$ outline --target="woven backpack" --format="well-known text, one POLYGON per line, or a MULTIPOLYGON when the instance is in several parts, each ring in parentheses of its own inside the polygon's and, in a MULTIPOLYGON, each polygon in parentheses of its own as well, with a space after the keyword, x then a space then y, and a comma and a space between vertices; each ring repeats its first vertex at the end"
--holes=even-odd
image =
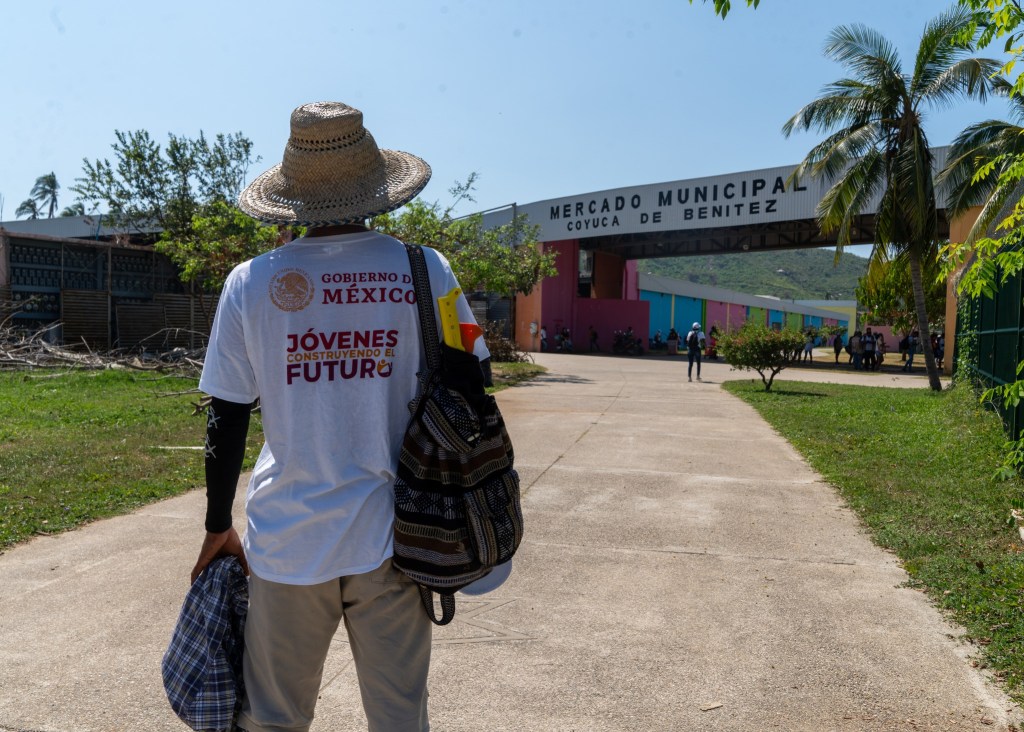
POLYGON ((455 611, 454 592, 487 575, 494 566, 510 561, 522 540, 523 526, 518 475, 513 467, 513 448, 495 400, 485 392, 483 374, 478 357, 439 341, 428 272, 422 248, 406 244, 416 295, 427 368, 420 376, 419 392, 409 406, 412 415, 404 437, 395 483, 394 565, 417 583, 428 617, 439 626, 451 622, 455 611), (440 595, 442 618, 436 616, 433 595, 440 595))

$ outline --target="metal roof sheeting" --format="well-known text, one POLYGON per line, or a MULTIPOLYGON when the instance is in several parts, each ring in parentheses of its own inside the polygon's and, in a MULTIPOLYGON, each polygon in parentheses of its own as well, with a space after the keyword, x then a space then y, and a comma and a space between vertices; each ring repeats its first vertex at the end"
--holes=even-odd
MULTIPOLYGON (((97 214, 88 216, 57 217, 50 219, 31 219, 0 222, 0 229, 4 229, 10 234, 30 234, 64 238, 92 239, 101 238, 108 238, 125 233, 125 229, 106 226, 103 222, 105 217, 97 214)), ((155 233, 160 230, 155 228, 143 233, 155 233)))

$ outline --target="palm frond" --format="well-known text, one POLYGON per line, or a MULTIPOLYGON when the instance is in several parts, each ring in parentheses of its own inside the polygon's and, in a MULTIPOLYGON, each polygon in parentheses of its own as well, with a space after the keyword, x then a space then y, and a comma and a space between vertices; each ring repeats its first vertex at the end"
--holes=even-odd
POLYGON ((916 90, 916 94, 934 107, 950 107, 960 98, 964 96, 984 102, 993 91, 993 76, 998 73, 1002 65, 994 59, 973 57, 960 60, 946 67, 929 80, 927 84, 916 90))
POLYGON ((891 185, 895 190, 895 203, 904 222, 909 225, 908 236, 914 242, 936 239, 937 231, 937 211, 931 153, 927 139, 922 129, 918 126, 893 159, 891 165, 891 185))
POLYGON ((863 124, 878 116, 881 111, 873 107, 870 100, 860 97, 837 95, 831 95, 814 100, 803 107, 783 125, 782 131, 784 136, 788 137, 795 131, 827 131, 841 124, 851 126, 863 124))
POLYGON ((979 238, 992 235, 992 228, 998 221, 1007 216, 1014 203, 1020 199, 1024 193, 1021 189, 1020 184, 998 184, 985 201, 974 223, 966 236, 964 243, 970 245, 974 244, 979 238))
POLYGON ((853 163, 825 194, 818 205, 816 213, 822 233, 827 234, 838 232, 837 238, 840 245, 844 246, 850 243, 853 222, 854 218, 864 212, 864 209, 885 182, 885 161, 882 153, 875 149, 853 163))
POLYGON ((860 24, 836 27, 828 36, 824 49, 825 55, 840 63, 853 71, 857 77, 876 85, 882 80, 889 79, 900 74, 901 62, 895 47, 877 31, 860 24))
POLYGON ((30 198, 22 202, 17 208, 14 214, 19 217, 26 216, 30 219, 39 219, 41 212, 38 202, 34 199, 30 198))
POLYGON ((914 71, 910 84, 911 93, 916 97, 924 96, 923 90, 929 88, 946 69, 970 53, 972 49, 960 42, 965 31, 974 21, 974 14, 961 6, 957 5, 934 18, 927 23, 921 37, 915 59, 914 71))
POLYGON ((953 216, 960 215, 969 208, 979 205, 996 190, 1000 174, 1011 157, 1024 154, 1024 128, 1001 120, 989 120, 970 126, 960 133, 952 144, 946 166, 939 173, 936 180, 946 197, 946 206, 953 216), (981 179, 975 179, 977 171, 988 165, 994 165, 993 170, 981 179))
POLYGON ((808 153, 799 170, 799 177, 808 177, 821 178, 831 183, 854 162, 878 147, 881 138, 879 125, 874 124, 853 128, 845 128, 828 137, 817 145, 808 153))

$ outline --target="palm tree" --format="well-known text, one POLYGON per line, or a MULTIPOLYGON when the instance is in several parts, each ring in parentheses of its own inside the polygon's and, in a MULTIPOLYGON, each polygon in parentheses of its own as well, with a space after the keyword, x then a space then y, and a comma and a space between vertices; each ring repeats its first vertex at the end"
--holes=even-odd
POLYGON ((76 202, 64 208, 59 215, 62 217, 70 217, 85 216, 85 208, 83 202, 76 202))
POLYGON ((31 198, 36 200, 40 205, 40 213, 43 207, 46 207, 48 211, 48 218, 53 218, 58 206, 58 197, 57 192, 60 187, 57 181, 55 174, 52 172, 36 179, 35 183, 30 193, 31 198))
POLYGON ((983 206, 964 243, 970 245, 985 234, 1009 204, 1020 197, 1019 183, 1000 182, 1000 175, 1024 154, 1024 96, 1011 95, 1012 85, 1004 79, 995 79, 995 91, 1010 98, 1012 121, 988 120, 972 125, 959 134, 952 144, 946 166, 937 177, 937 182, 948 191, 947 208, 951 217, 959 216, 974 206, 983 206), (994 168, 983 178, 975 181, 974 176, 980 168, 990 165, 994 168))
POLYGON ((879 198, 872 258, 906 263, 910 270, 914 303, 931 389, 942 390, 930 343, 922 273, 925 257, 934 252, 939 233, 932 156, 923 126, 925 109, 947 106, 964 97, 985 99, 1002 64, 992 59, 970 58, 971 47, 961 41, 974 19, 969 10, 956 6, 927 24, 919 45, 913 68, 905 74, 895 48, 878 32, 860 25, 838 27, 829 35, 824 54, 847 68, 852 76, 830 84, 819 98, 804 107, 782 127, 786 137, 798 130, 817 130, 831 134, 813 148, 793 173, 793 181, 808 176, 822 176, 831 186, 816 209, 822 233, 836 232, 839 249, 850 243, 854 219, 879 198))
POLYGON ((26 216, 32 220, 40 218, 41 211, 36 200, 29 198, 22 202, 16 210, 15 215, 19 217, 26 216))

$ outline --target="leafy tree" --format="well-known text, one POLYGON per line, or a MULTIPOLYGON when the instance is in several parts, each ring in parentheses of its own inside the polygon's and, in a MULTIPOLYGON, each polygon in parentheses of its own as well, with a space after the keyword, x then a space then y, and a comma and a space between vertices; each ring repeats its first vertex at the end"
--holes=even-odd
POLYGON ((974 206, 982 207, 964 242, 950 242, 943 251, 947 258, 944 268, 944 275, 954 274, 970 261, 958 280, 958 293, 973 298, 981 296, 993 297, 1001 284, 1024 269, 1024 253, 1019 249, 1024 240, 1024 187, 1024 99, 1006 79, 996 79, 996 91, 1009 97, 1012 121, 988 120, 970 126, 958 135, 951 148, 948 162, 938 179, 948 190, 948 207, 951 217, 961 216, 974 206))
POLYGON ((488 230, 483 229, 482 216, 476 215, 469 219, 458 247, 449 247, 446 253, 463 287, 469 291, 485 291, 513 295, 517 293, 529 294, 543 278, 557 274, 554 264, 555 253, 544 254, 536 241, 538 227, 528 226, 525 216, 518 216, 512 223, 488 230))
MULTIPOLYGON (((958 281, 958 292, 970 298, 995 295, 1001 285, 1024 270, 1024 225, 1024 148, 1020 144, 1024 86, 1024 75, 1018 74, 1015 80, 1004 84, 1010 97, 1013 122, 990 121, 969 127, 956 140, 944 175, 951 188, 951 203, 955 211, 964 211, 972 205, 981 204, 983 208, 966 241, 947 245, 946 274, 952 274, 966 265, 958 281)), ((961 6, 974 12, 974 25, 966 31, 977 34, 977 46, 984 47, 1001 40, 1010 58, 1000 71, 1010 77, 1024 54, 1024 11, 1019 0, 960 0, 961 6)), ((982 400, 1000 404, 1005 408, 1015 408, 1024 394, 1023 361, 1017 365, 1017 380, 988 389, 982 395, 982 400)), ((1004 478, 1019 474, 1024 465, 1024 436, 1014 434, 1005 447, 1004 465, 996 476, 1004 478)), ((975 366, 969 355, 977 353, 976 337, 966 335, 957 343, 963 355, 960 362, 975 366)))
POLYGON ((44 207, 47 211, 47 218, 53 218, 54 214, 58 207, 58 194, 57 192, 60 188, 55 174, 52 171, 50 174, 44 175, 37 178, 33 187, 30 193, 31 198, 38 202, 40 206, 40 213, 44 207))
POLYGON ((197 214, 192 220, 191 233, 188 239, 174 239, 170 232, 163 232, 154 246, 160 252, 168 256, 179 268, 183 282, 194 283, 201 289, 220 290, 230 272, 238 264, 273 249, 281 243, 281 234, 276 226, 266 225, 224 202, 218 201, 209 205, 201 215, 197 214))
POLYGON ((477 176, 474 172, 465 183, 457 183, 450 191, 454 201, 443 209, 438 202, 430 203, 417 199, 398 211, 375 217, 372 223, 374 228, 405 241, 432 246, 446 256, 465 291, 487 291, 511 296, 517 293, 528 294, 543 278, 557 274, 554 264, 555 253, 543 253, 537 240, 538 227, 529 225, 525 216, 517 216, 511 223, 485 230, 481 214, 456 219, 452 217, 453 208, 462 200, 473 200, 471 195, 477 176))
POLYGON ((276 227, 265 227, 239 212, 232 204, 241 192, 249 166, 259 160, 252 157, 252 142, 240 133, 217 135, 211 143, 201 131, 197 139, 170 134, 166 148, 162 148, 145 130, 130 132, 115 131, 114 164, 106 159, 94 161, 83 159, 83 174, 72 188, 82 205, 88 202, 106 207, 111 225, 143 233, 160 232, 156 247, 178 265, 181 279, 192 286, 209 321, 211 315, 206 307, 204 293, 212 288, 219 288, 233 266, 276 245, 279 235, 276 227))
MULTIPOLYGON (((991 120, 970 126, 957 137, 946 168, 940 176, 950 191, 950 206, 954 214, 962 213, 973 205, 984 205, 965 242, 951 242, 947 248, 946 272, 951 273, 970 262, 959 281, 959 293, 973 297, 994 295, 1000 284, 1024 269, 1024 255, 1018 250, 1024 239, 1024 146, 1021 135, 1024 118, 1024 75, 1018 75, 1014 81, 998 80, 996 90, 1010 97, 1012 122, 991 120)), ((960 0, 960 6, 973 12, 973 21, 963 32, 969 37, 977 37, 977 45, 982 48, 1002 39, 1004 51, 1011 56, 1000 72, 1010 76, 1024 54, 1024 11, 1019 0, 960 0)))
MULTIPOLYGON (((715 14, 720 16, 724 20, 731 9, 731 0, 713 0, 715 14)), ((757 8, 759 4, 760 0, 746 0, 747 5, 750 7, 757 8)), ((703 0, 704 4, 708 2, 708 0, 703 0)), ((690 4, 693 5, 693 0, 690 0, 690 4)))
POLYGON ((184 236, 164 231, 154 246, 156 250, 168 256, 177 266, 181 280, 197 293, 200 305, 209 326, 213 314, 207 306, 205 293, 222 289, 228 274, 238 264, 272 249, 282 243, 282 234, 276 226, 265 225, 243 213, 237 208, 222 201, 215 201, 193 216, 191 225, 184 236))
MULTIPOLYGON (((896 331, 907 333, 917 327, 917 318, 914 306, 912 286, 909 269, 892 261, 875 260, 868 274, 861 281, 856 290, 857 301, 868 310, 867 325, 892 325, 896 331)), ((932 256, 926 259, 923 275, 929 324, 935 329, 941 328, 945 319, 946 291, 945 282, 941 275, 941 262, 932 256)))
POLYGON ((823 325, 819 330, 819 334, 827 341, 834 336, 844 336, 848 330, 847 326, 833 325, 823 325))
POLYGON ((850 243, 855 220, 880 193, 872 257, 903 263, 909 268, 917 323, 922 336, 930 387, 938 391, 942 388, 928 336, 928 317, 923 278, 927 258, 938 240, 937 213, 931 154, 922 119, 927 107, 945 107, 962 97, 985 99, 991 87, 990 79, 1002 66, 994 60, 969 57, 972 48, 965 36, 976 17, 969 10, 957 6, 928 23, 922 35, 912 70, 905 72, 896 50, 880 33, 860 25, 838 27, 828 36, 825 54, 850 70, 851 76, 828 85, 823 95, 800 110, 782 128, 786 137, 798 130, 819 130, 830 135, 813 148, 793 173, 793 179, 811 176, 824 178, 832 185, 818 206, 817 215, 823 233, 837 232, 839 248, 850 243))
POLYGON ((201 131, 197 139, 170 134, 166 148, 161 148, 145 130, 130 132, 115 131, 116 141, 112 146, 115 161, 83 159, 83 174, 71 189, 84 202, 94 202, 106 207, 113 225, 140 232, 159 230, 169 234, 173 240, 186 240, 190 237, 194 217, 204 215, 204 207, 216 202, 234 202, 243 188, 248 168, 260 159, 252 157, 252 142, 240 133, 217 135, 211 143, 201 131))
POLYGON ((15 211, 15 215, 19 217, 25 216, 31 220, 39 219, 41 216, 41 211, 38 203, 35 199, 29 198, 22 202, 15 211))
POLYGON ((777 331, 759 323, 747 322, 739 330, 725 333, 718 340, 717 346, 730 366, 734 369, 758 371, 766 391, 770 391, 775 377, 794 360, 794 355, 799 353, 804 345, 805 337, 802 332, 786 329, 777 331))
POLYGON ((940 173, 937 179, 947 192, 947 208, 951 218, 959 217, 975 206, 984 206, 963 244, 972 246, 989 231, 992 225, 1012 200, 1016 186, 1013 182, 1008 184, 1002 181, 1003 175, 1019 156, 1024 155, 1024 97, 1011 95, 1012 85, 1005 79, 999 78, 994 81, 994 92, 1010 97, 1012 121, 988 120, 971 125, 959 134, 952 144, 946 166, 940 173))
MULTIPOLYGON (((1024 12, 1020 0, 959 0, 960 6, 974 13, 971 25, 965 29, 964 39, 976 39, 977 48, 984 48, 999 40, 1004 41, 1004 52, 1011 56, 999 72, 1009 77, 1024 53, 1021 41, 1024 36, 1024 12)), ((1024 92, 1024 77, 1019 76, 1012 86, 1014 95, 1024 92)))

